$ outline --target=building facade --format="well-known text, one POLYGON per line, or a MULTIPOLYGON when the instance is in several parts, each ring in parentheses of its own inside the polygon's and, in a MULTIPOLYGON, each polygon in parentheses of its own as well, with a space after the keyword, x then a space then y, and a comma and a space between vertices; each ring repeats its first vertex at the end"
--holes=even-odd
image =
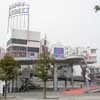
POLYGON ((10 54, 14 57, 15 57, 16 60, 30 60, 38 57, 39 52, 40 48, 40 32, 32 31, 21 30, 13 29, 11 33, 11 36, 7 43, 7 52, 10 54))
POLYGON ((16 2, 10 5, 9 6, 9 10, 8 25, 8 31, 9 39, 7 43, 7 53, 8 53, 14 57, 16 59, 14 60, 21 61, 27 61, 27 62, 29 61, 37 58, 40 50, 40 32, 34 31, 30 31, 30 23, 29 25, 30 21, 30 5, 28 3, 24 2, 20 2, 16 1, 16 2))
POLYGON ((66 57, 71 56, 83 56, 88 64, 96 64, 97 62, 97 49, 95 48, 85 47, 87 48, 81 47, 76 47, 74 48, 70 47, 66 47, 65 50, 66 53, 65 54, 66 57))

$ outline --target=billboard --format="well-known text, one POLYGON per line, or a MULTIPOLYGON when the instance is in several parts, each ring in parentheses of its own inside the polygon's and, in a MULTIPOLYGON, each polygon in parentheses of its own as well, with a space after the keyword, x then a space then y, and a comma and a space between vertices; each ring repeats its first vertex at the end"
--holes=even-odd
POLYGON ((55 49, 54 47, 54 57, 56 57, 60 58, 64 57, 64 48, 60 48, 56 47, 55 49))

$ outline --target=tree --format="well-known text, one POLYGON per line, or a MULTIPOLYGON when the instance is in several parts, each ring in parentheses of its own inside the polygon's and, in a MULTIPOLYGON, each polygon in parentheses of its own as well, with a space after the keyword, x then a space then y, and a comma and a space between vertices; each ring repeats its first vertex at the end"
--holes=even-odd
POLYGON ((5 82, 5 96, 6 98, 6 94, 7 82, 16 78, 16 75, 17 77, 19 67, 20 67, 14 59, 13 57, 7 54, 0 60, 0 80, 6 81, 5 82))
POLYGON ((95 9, 95 13, 96 12, 100 10, 100 6, 98 5, 96 5, 94 9, 95 9))
POLYGON ((43 98, 46 98, 46 82, 48 78, 48 69, 50 65, 50 64, 54 64, 54 60, 53 59, 50 55, 50 53, 46 52, 47 53, 44 52, 39 55, 39 59, 36 61, 36 65, 35 70, 34 72, 36 76, 43 80, 44 84, 43 91, 44 95, 43 98))

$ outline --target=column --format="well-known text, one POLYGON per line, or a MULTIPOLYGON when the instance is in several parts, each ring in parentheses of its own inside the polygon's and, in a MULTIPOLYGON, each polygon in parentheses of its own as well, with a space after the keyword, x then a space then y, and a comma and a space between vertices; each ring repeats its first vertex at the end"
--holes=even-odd
POLYGON ((54 84, 53 82, 54 87, 54 91, 57 91, 58 87, 58 83, 57 74, 57 65, 55 63, 54 68, 54 82, 53 80, 54 84))

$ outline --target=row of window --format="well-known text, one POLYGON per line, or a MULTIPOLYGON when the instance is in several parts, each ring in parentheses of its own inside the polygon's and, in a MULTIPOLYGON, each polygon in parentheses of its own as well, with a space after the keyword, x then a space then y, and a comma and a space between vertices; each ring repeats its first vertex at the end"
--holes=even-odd
MULTIPOLYGON (((12 56, 17 57, 26 57, 26 52, 18 52, 12 51, 14 52, 9 52, 12 56)), ((34 56, 34 52, 28 52, 28 56, 34 56)))
MULTIPOLYGON (((14 47, 10 47, 6 50, 11 51, 15 50, 14 51, 26 52, 27 48, 27 47, 17 46, 12 46, 14 47)), ((29 47, 28 47, 28 51, 31 52, 39 52, 39 48, 29 47)))
MULTIPOLYGON (((14 38, 10 39, 7 43, 7 45, 14 43, 15 44, 22 44, 26 45, 27 44, 27 40, 21 39, 17 39, 14 38)), ((35 40, 34 40, 30 40, 34 42, 40 42, 35 40)))
POLYGON ((10 43, 21 44, 27 44, 27 40, 19 39, 12 39, 14 38, 10 39, 7 43, 7 45, 12 44, 10 43))

